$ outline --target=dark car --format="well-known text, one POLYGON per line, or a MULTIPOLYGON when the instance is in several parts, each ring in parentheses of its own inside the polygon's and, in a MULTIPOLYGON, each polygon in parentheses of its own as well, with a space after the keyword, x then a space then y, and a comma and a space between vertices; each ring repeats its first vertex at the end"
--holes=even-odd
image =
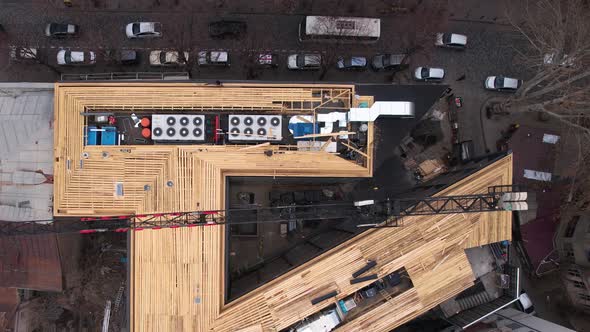
POLYGON ((374 70, 387 70, 404 67, 405 66, 404 61, 406 57, 406 54, 380 54, 375 56, 374 56, 372 60, 371 65, 374 70))
POLYGON ((115 64, 130 65, 134 65, 139 63, 139 55, 137 51, 133 50, 107 50, 105 56, 107 61, 115 64))
POLYGON ((339 58, 336 65, 338 69, 343 70, 365 70, 367 66, 367 59, 364 57, 352 56, 354 57, 340 58, 339 58))
POLYGON ((229 21, 223 20, 219 21, 213 22, 209 24, 209 36, 216 38, 224 38, 229 37, 238 38, 247 31, 247 27, 246 23, 239 21, 229 21))
POLYGON ((76 35, 79 31, 79 27, 73 24, 55 23, 51 23, 46 25, 45 32, 46 37, 53 37, 58 38, 76 35))

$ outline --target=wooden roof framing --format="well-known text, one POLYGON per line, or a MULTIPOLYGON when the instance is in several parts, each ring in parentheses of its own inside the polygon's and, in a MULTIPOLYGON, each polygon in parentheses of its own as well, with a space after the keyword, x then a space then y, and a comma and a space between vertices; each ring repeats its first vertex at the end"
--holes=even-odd
MULTIPOLYGON (((256 330, 278 331, 334 303, 334 298, 312 305, 310 300, 334 290, 339 292, 335 299, 342 299, 370 283, 369 281, 353 285, 349 282, 353 272, 364 266, 367 260, 376 260, 377 266, 371 271, 382 277, 403 267, 407 270, 414 287, 365 313, 340 327, 337 331, 388 331, 424 313, 438 304, 471 286, 475 278, 465 254, 465 249, 499 241, 511 239, 511 212, 488 212, 483 213, 406 217, 403 227, 369 230, 224 306, 224 226, 136 232, 132 234, 130 305, 132 331, 234 331, 250 327, 256 330)), ((446 189, 438 195, 467 194, 485 192, 489 186, 512 183, 512 156, 509 155, 446 189)), ((224 181, 219 177, 219 202, 211 202, 211 209, 223 206, 224 181)))
MULTIPOLYGON (((156 84, 152 83, 71 83, 55 85, 55 131, 54 216, 83 216, 186 211, 195 211, 219 202, 210 186, 216 183, 220 174, 271 176, 354 176, 365 177, 371 175, 371 163, 367 157, 364 166, 323 151, 297 151, 296 147, 272 145, 263 149, 243 150, 243 146, 173 145, 84 146, 84 117, 81 113, 142 110, 156 113, 166 111, 183 112, 207 110, 241 112, 303 113, 312 114, 332 103, 345 110, 353 104, 354 86, 349 85, 277 84, 226 84, 222 86, 210 86, 205 84, 183 83, 156 84), (114 196, 115 183, 122 183, 125 196, 114 196), (264 150, 274 150, 273 156, 265 156, 264 150)), ((370 126, 370 139, 372 143, 372 126, 370 126)))
MULTIPOLYGON (((406 269, 414 285, 412 289, 378 306, 338 329, 344 331, 387 331, 406 322, 472 285, 474 277, 464 252, 467 248, 512 238, 510 212, 483 213, 410 217, 404 219, 404 227, 369 230, 226 305, 224 304, 225 256, 225 226, 148 230, 130 233, 130 282, 129 289, 131 331, 233 331, 248 328, 253 331, 278 331, 334 303, 332 298, 311 306, 311 299, 333 290, 339 291, 335 299, 342 299, 371 282, 350 285, 351 274, 373 259, 378 265, 372 270, 381 277, 402 267, 406 269)), ((79 113, 112 110, 216 110, 314 113, 318 108, 339 107, 373 99, 366 96, 354 98, 354 87, 346 85, 271 85, 227 84, 222 87, 188 83, 153 84, 147 83, 74 83, 56 85, 55 123, 54 215, 59 216, 81 216, 224 209, 226 176, 371 177, 373 149, 372 123, 369 127, 367 161, 364 167, 322 151, 298 151, 274 145, 272 158, 262 154, 263 149, 240 150, 244 146, 174 145, 129 146, 83 146, 84 117, 79 113), (114 197, 114 185, 117 181, 125 184, 124 197, 114 197), (146 183, 152 188, 145 192, 146 183)), ((446 189, 440 195, 480 193, 492 185, 511 184, 513 157, 509 155, 446 189)))

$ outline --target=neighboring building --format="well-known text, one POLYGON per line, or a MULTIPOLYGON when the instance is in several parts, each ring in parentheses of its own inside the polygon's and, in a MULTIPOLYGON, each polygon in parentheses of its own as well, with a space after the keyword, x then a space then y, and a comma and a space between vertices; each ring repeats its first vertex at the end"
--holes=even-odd
POLYGON ((14 325, 14 320, 16 311, 19 304, 19 299, 17 289, 11 288, 0 287, 0 331, 6 331, 14 325))
POLYGON ((457 332, 461 331, 472 332, 507 332, 511 331, 518 332, 529 332, 533 331, 538 332, 575 332, 575 331, 553 323, 530 314, 510 308, 505 308, 485 318, 480 322, 464 330, 456 328, 449 328, 440 332, 457 332))
POLYGON ((61 261, 58 246, 56 234, 46 234, 44 235, 25 235, 6 237, 7 236, 0 237, 0 287, 6 287, 42 291, 54 291, 58 292, 62 290, 62 276, 61 261))
POLYGON ((52 203, 53 186, 52 182, 53 168, 53 85, 46 83, 0 83, 0 150, 0 220, 9 221, 47 220, 52 218, 52 203))
POLYGON ((590 312, 590 214, 587 212, 579 212, 569 211, 561 216, 562 220, 556 238, 556 244, 560 259, 560 268, 562 275, 562 280, 565 286, 569 299, 576 308, 590 312))
POLYGON ((508 148, 513 152, 514 162, 513 183, 523 185, 529 193, 529 210, 518 214, 519 229, 522 240, 516 238, 515 245, 518 251, 522 253, 521 260, 525 269, 531 272, 536 271, 538 266, 542 263, 544 258, 553 250, 553 236, 558 226, 558 219, 562 189, 557 177, 554 173, 556 148, 560 138, 554 131, 535 127, 519 126, 508 141, 508 148))

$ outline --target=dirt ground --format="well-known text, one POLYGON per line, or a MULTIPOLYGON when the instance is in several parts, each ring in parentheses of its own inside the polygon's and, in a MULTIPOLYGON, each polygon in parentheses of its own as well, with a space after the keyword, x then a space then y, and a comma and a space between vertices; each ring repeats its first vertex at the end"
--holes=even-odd
POLYGON ((93 331, 101 329, 107 299, 111 301, 111 311, 109 331, 119 331, 124 325, 125 300, 120 289, 125 286, 126 276, 126 235, 105 233, 107 234, 88 235, 70 234, 59 236, 58 241, 62 263, 64 283, 64 290, 60 293, 40 293, 38 297, 34 299, 39 330, 78 331, 93 331))

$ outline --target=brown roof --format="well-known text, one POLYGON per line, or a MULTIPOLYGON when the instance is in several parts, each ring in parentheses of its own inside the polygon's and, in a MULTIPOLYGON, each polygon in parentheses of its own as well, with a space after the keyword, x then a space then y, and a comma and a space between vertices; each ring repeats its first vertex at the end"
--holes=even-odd
POLYGON ((0 330, 3 331, 11 325, 14 318, 14 315, 18 306, 19 302, 17 291, 17 289, 13 288, 4 288, 0 287, 0 330))
POLYGON ((0 287, 7 287, 22 288, 46 291, 62 291, 62 274, 57 239, 55 235, 21 235, 23 236, 0 237, 0 287))
POLYGON ((553 173, 555 158, 555 151, 556 145, 542 142, 544 134, 560 135, 554 131, 545 129, 524 126, 520 126, 509 140, 509 148, 513 151, 514 165, 514 183, 525 184, 531 181, 538 182, 534 180, 529 180, 524 177, 524 169, 544 172, 553 173))

